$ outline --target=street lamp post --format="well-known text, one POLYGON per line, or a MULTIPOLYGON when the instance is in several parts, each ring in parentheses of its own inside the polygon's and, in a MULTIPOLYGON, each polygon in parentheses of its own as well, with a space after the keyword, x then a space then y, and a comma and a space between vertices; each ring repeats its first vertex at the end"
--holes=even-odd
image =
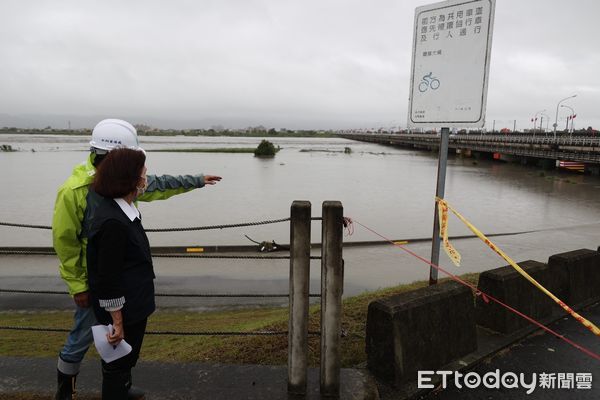
MULTIPOLYGON (((561 105, 561 107, 567 108, 570 109, 571 113, 571 114, 567 120, 567 129, 570 134, 570 137, 572 137, 572 128, 570 129, 569 130, 568 123, 570 119, 572 122, 572 119, 575 114, 575 112, 573 108, 569 106, 565 105, 561 105)), ((571 124, 572 126, 572 123, 571 124)))
POLYGON ((577 96, 577 94, 570 96, 565 98, 561 100, 557 103, 555 118, 555 123, 553 124, 554 132, 554 139, 556 139, 556 131, 558 124, 558 112, 560 104, 564 101, 577 96))
POLYGON ((541 132, 543 128, 543 119, 546 118, 546 128, 544 131, 545 136, 548 129, 548 126, 550 118, 545 112, 541 114, 540 131, 541 132))
POLYGON ((534 118, 534 123, 533 136, 535 136, 535 132, 536 128, 537 116, 541 113, 543 113, 547 110, 545 109, 540 111, 539 111, 535 113, 534 118))

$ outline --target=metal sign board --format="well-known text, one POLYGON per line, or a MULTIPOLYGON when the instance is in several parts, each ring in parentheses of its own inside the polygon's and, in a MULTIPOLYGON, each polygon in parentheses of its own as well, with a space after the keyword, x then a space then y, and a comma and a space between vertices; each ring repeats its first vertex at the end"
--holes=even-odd
POLYGON ((408 121, 408 127, 483 127, 485 123, 485 114, 494 14, 496 0, 449 0, 416 8, 415 15, 408 121))

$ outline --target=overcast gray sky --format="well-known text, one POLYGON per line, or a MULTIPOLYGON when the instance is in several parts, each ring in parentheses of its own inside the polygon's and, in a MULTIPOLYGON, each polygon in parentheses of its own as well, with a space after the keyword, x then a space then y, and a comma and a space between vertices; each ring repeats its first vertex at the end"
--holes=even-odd
MULTIPOLYGON (((2 0, 0 19, 0 126, 42 127, 48 125, 64 128, 70 118, 74 127, 91 127, 101 117, 119 117, 164 128, 205 128, 215 124, 236 128, 259 124, 277 128, 336 128, 406 126, 414 12, 415 8, 432 2, 411 0, 262 0, 82 1, 2 0)), ((487 110, 487 127, 512 127, 512 120, 517 119, 517 128, 528 128, 535 113, 545 108, 553 123, 558 100, 575 93, 579 96, 566 103, 576 110, 575 127, 600 126, 600 36, 598 32, 599 0, 497 0, 487 110)), ((561 107, 559 117, 563 121, 569 110, 561 107)))

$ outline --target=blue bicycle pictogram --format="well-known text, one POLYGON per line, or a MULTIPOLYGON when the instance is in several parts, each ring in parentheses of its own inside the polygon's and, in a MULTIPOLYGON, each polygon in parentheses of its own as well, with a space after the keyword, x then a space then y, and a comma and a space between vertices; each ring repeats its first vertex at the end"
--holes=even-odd
POLYGON ((438 89, 440 85, 440 80, 435 77, 432 76, 432 72, 430 72, 430 73, 424 76, 423 77, 421 82, 420 82, 418 87, 420 92, 426 92, 430 87, 433 91, 434 90, 438 89))

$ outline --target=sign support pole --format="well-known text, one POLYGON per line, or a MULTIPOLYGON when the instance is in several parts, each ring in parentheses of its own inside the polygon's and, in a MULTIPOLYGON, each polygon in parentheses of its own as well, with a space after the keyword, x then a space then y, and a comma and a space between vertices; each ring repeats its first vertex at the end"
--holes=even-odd
MULTIPOLYGON (((449 128, 447 127, 441 129, 437 180, 436 193, 436 197, 444 198, 447 162, 449 143, 449 128)), ((440 241, 439 218, 438 212, 437 201, 434 204, 434 221, 432 243, 431 260, 432 264, 439 265, 440 241)), ((438 271, 435 267, 430 267, 429 285, 433 285, 437 284, 438 278, 438 271)))

